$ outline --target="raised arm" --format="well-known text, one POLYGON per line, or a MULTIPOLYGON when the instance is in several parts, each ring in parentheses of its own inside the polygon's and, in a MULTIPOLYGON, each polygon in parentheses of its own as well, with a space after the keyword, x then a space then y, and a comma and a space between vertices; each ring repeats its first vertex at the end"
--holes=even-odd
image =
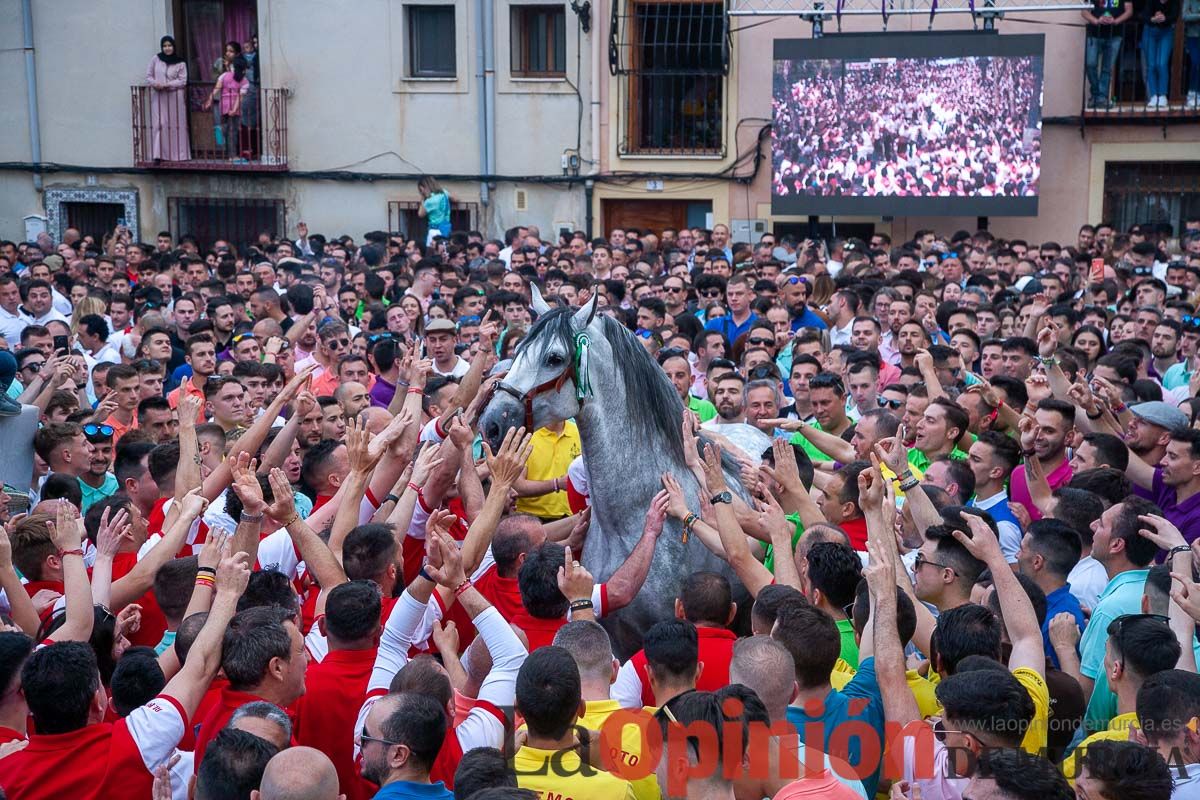
POLYGON ((778 418, 760 421, 774 427, 786 431, 800 434, 819 450, 834 460, 841 463, 848 463, 856 459, 853 446, 839 436, 820 430, 800 420, 778 418))
MULTIPOLYGON (((779 504, 787 513, 797 513, 805 530, 813 526, 826 522, 824 515, 801 480, 795 454, 791 444, 781 439, 775 439, 772 444, 774 460, 774 467, 765 466, 761 467, 780 488, 779 504)), ((850 461, 854 461, 852 449, 850 461)))
MULTIPOLYGON (((752 596, 756 597, 761 588, 773 582, 774 578, 766 567, 752 555, 743 530, 730 503, 713 503, 712 507, 715 523, 727 560, 752 596)), ((721 463, 721 449, 718 445, 710 443, 705 446, 703 459, 707 486, 714 497, 729 490, 721 463)))
POLYGON ((297 437, 300 425, 305 417, 314 409, 317 403, 316 399, 310 392, 302 391, 297 395, 290 417, 263 454, 258 470, 262 474, 268 474, 272 468, 282 465, 290 454, 297 437))
MULTIPOLYGON (((205 540, 197 557, 197 575, 206 574, 214 578, 224 555, 229 554, 228 546, 231 536, 228 532, 220 529, 213 529, 205 540)), ((188 604, 181 619, 186 619, 195 614, 209 612, 215 597, 217 587, 214 582, 196 580, 188 604)), ((167 647, 156 660, 168 681, 179 671, 181 665, 174 647, 167 647)))
POLYGON ((259 544, 261 537, 263 517, 267 507, 259 480, 256 461, 246 452, 241 452, 234 457, 230 466, 233 481, 231 487, 241 501, 243 508, 238 520, 231 548, 236 552, 246 552, 250 557, 252 563, 256 562, 259 544))
POLYGON ((975 557, 984 562, 991 572, 1011 646, 1009 665, 1011 670, 1025 668, 1033 671, 1044 678, 1046 660, 1042 635, 1032 603, 1007 562, 1000 548, 998 538, 980 517, 973 515, 962 515, 971 530, 971 536, 959 530, 953 530, 954 537, 975 557))
MULTIPOLYGON (((511 488, 523 471, 532 451, 532 436, 522 428, 507 431, 497 453, 493 454, 485 441, 484 447, 491 478, 491 486, 479 514, 471 523, 461 548, 464 571, 472 575, 482 561, 497 526, 507 505, 511 488)), ((464 465, 464 470, 471 469, 464 465)))
POLYGON ((64 624, 47 638, 55 642, 70 641, 88 642, 92 632, 94 619, 90 586, 81 546, 84 536, 84 527, 76 509, 69 502, 61 501, 57 505, 56 520, 48 523, 52 542, 56 548, 62 564, 66 608, 64 624))
POLYGON ((179 422, 179 459, 176 470, 174 503, 179 504, 186 493, 202 485, 201 460, 196 429, 196 421, 199 416, 202 399, 187 392, 192 380, 189 376, 180 387, 177 411, 179 422))
POLYGON ((222 653, 221 643, 224 633, 235 613, 238 600, 248 584, 250 572, 249 554, 241 553, 229 556, 227 543, 224 556, 218 568, 215 579, 216 591, 208 616, 189 652, 186 662, 175 676, 166 685, 163 694, 176 700, 191 719, 220 666, 222 653))
POLYGON ((340 563, 343 544, 350 531, 359 524, 360 506, 372 472, 383 453, 371 451, 371 435, 358 420, 350 419, 347 424, 345 445, 347 449, 350 470, 339 490, 340 500, 334 518, 328 547, 340 563))
POLYGON ((658 537, 662 532, 667 514, 668 497, 666 491, 660 491, 653 499, 647 512, 641 536, 628 556, 607 581, 606 605, 609 612, 625 607, 632 601, 643 586, 653 559, 658 537))
MULTIPOLYGON (((1193 555, 1191 548, 1178 528, 1164 517, 1157 515, 1141 515, 1138 519, 1144 527, 1138 532, 1169 554, 1169 566, 1172 573, 1180 575, 1192 575, 1193 555)), ((1181 646, 1181 654, 1175 668, 1192 673, 1196 671, 1196 661, 1192 642, 1195 635, 1195 622, 1184 607, 1173 599, 1169 604, 1168 616, 1169 624, 1181 646)))
POLYGON ((152 588, 154 577, 162 566, 174 558, 181 548, 191 526, 207 507, 208 502, 200 493, 198 489, 194 489, 185 496, 180 506, 179 516, 147 554, 139 560, 128 573, 112 585, 112 603, 119 608, 133 601, 152 588))
POLYGON ((91 592, 92 602, 111 610, 111 584, 114 559, 123 543, 132 541, 128 512, 124 509, 120 509, 110 518, 111 507, 104 509, 96 538, 96 550, 91 579, 92 583, 91 592))
POLYGON ((3 590, 10 604, 12 620, 27 634, 34 637, 40 625, 40 620, 32 601, 13 566, 11 541, 5 528, 0 525, 0 590, 3 590))

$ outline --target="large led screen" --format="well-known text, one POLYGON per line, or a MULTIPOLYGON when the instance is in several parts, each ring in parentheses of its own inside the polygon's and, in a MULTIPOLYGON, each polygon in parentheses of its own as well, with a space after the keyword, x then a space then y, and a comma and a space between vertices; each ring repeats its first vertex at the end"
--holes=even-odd
POLYGON ((1036 215, 1040 175, 1044 36, 967 33, 895 33, 832 35, 810 40, 775 40, 774 47, 772 179, 772 210, 774 214, 841 215, 1036 215))

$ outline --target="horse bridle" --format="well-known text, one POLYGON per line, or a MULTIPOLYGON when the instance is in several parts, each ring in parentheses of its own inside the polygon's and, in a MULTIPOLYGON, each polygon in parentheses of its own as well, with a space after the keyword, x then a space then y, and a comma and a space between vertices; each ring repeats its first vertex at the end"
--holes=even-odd
MULTIPOLYGON (((525 414, 525 430, 530 433, 534 430, 533 423, 533 402, 536 397, 544 393, 560 391, 568 380, 575 378, 576 372, 575 365, 571 362, 559 375, 525 392, 521 391, 502 380, 496 382, 492 388, 492 397, 498 391, 508 394, 524 406, 525 414)), ((491 397, 487 400, 490 404, 491 397)))
POLYGON ((574 381, 576 386, 576 397, 580 402, 591 393, 590 382, 588 378, 588 361, 589 337, 582 331, 575 335, 575 355, 559 375, 524 392, 501 380, 493 384, 490 395, 484 405, 490 404, 497 391, 501 391, 509 395, 523 405, 525 412, 525 430, 530 433, 534 431, 533 420, 533 400, 541 394, 560 391, 568 380, 574 381))

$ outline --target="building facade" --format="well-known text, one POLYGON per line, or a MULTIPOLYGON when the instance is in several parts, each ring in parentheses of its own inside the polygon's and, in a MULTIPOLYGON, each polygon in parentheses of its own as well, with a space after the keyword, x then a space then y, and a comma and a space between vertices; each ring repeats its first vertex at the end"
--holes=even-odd
MULTIPOLYGON (((0 4, 0 163, 0 237, 15 239, 44 225, 54 235, 70 224, 100 234, 122 220, 148 241, 159 231, 248 240, 262 230, 293 237, 300 223, 328 236, 379 229, 422 235, 417 178, 436 175, 453 198, 453 226, 498 236, 517 222, 537 224, 545 239, 566 228, 599 233, 619 224, 657 227, 733 222, 734 240, 754 240, 765 228, 807 234, 811 220, 770 213, 770 140, 772 44, 776 38, 809 38, 813 26, 794 14, 762 18, 730 15, 744 0, 602 0, 553 3, 533 0, 347 0, 337 2, 246 0, 3 0, 0 4), (239 123, 229 127, 208 107, 225 41, 246 49, 256 37, 250 100, 239 123), (174 35, 189 75, 172 106, 146 78, 162 34, 174 35)), ((1174 222, 1200 210, 1200 109, 1186 107, 1184 23, 1179 22, 1171 65, 1170 108, 1146 111, 1135 22, 1114 71, 1112 109, 1085 108, 1085 34, 1078 11, 1028 12, 996 22, 1001 33, 1042 33, 1046 36, 1040 209, 1036 218, 996 217, 986 221, 995 234, 1047 239, 1065 236, 1083 222, 1174 222)), ((978 218, 819 217, 822 232, 844 235, 883 230, 902 240, 920 228, 975 229, 978 218)), ((892 15, 888 31, 926 30, 929 15, 892 15)), ((846 32, 881 30, 879 16, 847 16, 839 23, 846 32)), ((932 23, 934 30, 970 29, 970 15, 941 14, 932 23)))

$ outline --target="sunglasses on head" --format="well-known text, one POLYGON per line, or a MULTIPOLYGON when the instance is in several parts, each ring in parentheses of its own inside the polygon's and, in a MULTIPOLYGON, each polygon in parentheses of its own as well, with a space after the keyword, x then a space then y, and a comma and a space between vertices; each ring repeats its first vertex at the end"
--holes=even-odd
POLYGON ((806 284, 807 286, 808 280, 806 276, 790 276, 785 281, 787 285, 806 284))
POLYGON ((83 426, 83 431, 86 436, 93 437, 99 435, 103 437, 111 437, 114 432, 114 428, 106 424, 92 424, 90 423, 83 426))
POLYGON ((234 336, 232 340, 233 344, 237 344, 247 339, 258 338, 251 332, 244 332, 234 336))
POLYGON ((635 332, 636 336, 642 339, 648 340, 654 335, 653 331, 646 329, 639 328, 635 332))

